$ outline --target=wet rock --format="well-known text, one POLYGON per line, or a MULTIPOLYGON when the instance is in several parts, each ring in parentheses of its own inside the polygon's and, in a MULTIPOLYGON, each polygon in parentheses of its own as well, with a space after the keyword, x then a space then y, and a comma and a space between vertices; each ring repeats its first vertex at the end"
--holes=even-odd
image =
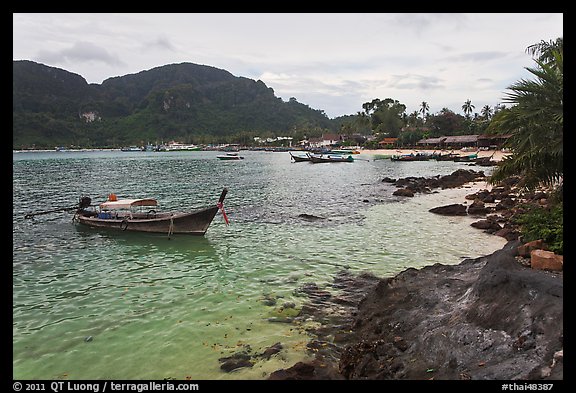
POLYGON ((237 353, 231 356, 217 359, 222 363, 220 367, 224 372, 230 372, 239 368, 248 367, 253 367, 254 363, 250 359, 252 358, 249 354, 240 352, 242 353, 237 353))
POLYGON ((472 204, 468 207, 467 212, 470 215, 486 215, 489 211, 489 209, 485 207, 485 203, 478 199, 475 199, 472 204))
POLYGON ((502 229, 502 227, 495 221, 491 219, 487 219, 483 220, 480 220, 475 222, 471 224, 470 225, 475 228, 484 230, 488 233, 489 233, 493 234, 502 229))
POLYGON ((450 204, 448 205, 442 206, 430 209, 429 211, 436 214, 451 216, 467 216, 467 209, 466 205, 460 204, 450 204))
POLYGON ((279 341, 271 346, 265 349, 263 353, 258 356, 260 357, 269 360, 271 356, 279 352, 283 349, 283 347, 279 341))
POLYGON ((323 220, 326 218, 310 214, 302 213, 303 214, 299 214, 298 217, 306 220, 313 221, 319 220, 323 220))
POLYGON ((396 196, 414 197, 414 192, 411 190, 407 188, 401 188, 393 192, 393 195, 396 196))

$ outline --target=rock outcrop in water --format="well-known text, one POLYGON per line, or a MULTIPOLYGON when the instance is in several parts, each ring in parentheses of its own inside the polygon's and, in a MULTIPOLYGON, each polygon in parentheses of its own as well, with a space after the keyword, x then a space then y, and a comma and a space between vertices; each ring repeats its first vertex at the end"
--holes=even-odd
POLYGON ((534 270, 523 266, 514 259, 519 242, 511 241, 502 249, 488 256, 465 260, 457 265, 437 264, 420 269, 410 268, 391 278, 378 279, 346 276, 347 283, 339 300, 331 299, 323 308, 340 303, 348 306, 349 313, 341 313, 336 323, 328 324, 316 332, 318 339, 309 343, 309 348, 316 353, 316 361, 272 373, 269 379, 439 379, 450 380, 473 379, 497 380, 538 379, 563 379, 563 274, 534 270), (358 302, 361 292, 366 294, 358 302))

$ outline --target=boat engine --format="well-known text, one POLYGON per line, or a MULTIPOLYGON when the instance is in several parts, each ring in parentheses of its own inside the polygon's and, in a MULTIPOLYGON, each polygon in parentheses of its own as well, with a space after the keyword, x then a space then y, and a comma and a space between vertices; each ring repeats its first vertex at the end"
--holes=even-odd
POLYGON ((79 204, 78 206, 79 210, 82 209, 84 209, 90 206, 91 204, 91 198, 86 196, 84 196, 79 199, 79 204))

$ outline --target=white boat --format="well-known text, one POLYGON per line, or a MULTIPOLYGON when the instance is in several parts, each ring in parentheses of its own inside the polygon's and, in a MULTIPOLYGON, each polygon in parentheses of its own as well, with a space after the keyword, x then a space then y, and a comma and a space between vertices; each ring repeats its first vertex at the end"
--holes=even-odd
POLYGON ((194 144, 187 144, 176 142, 170 142, 162 147, 160 150, 163 151, 198 151, 203 149, 199 146, 194 144))
POLYGON ((217 158, 221 160, 239 160, 244 159, 244 157, 235 152, 230 152, 223 155, 218 155, 217 158))
POLYGON ((123 147, 122 146, 121 151, 126 152, 140 152, 144 150, 140 147, 136 146, 129 146, 127 147, 123 147))

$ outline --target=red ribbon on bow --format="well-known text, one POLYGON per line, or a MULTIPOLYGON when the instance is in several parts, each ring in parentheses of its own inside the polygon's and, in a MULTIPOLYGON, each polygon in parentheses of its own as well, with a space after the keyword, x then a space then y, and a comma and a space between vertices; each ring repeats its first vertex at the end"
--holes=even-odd
POLYGON ((217 205, 217 206, 220 210, 226 223, 226 225, 229 225, 229 221, 228 219, 222 202, 218 202, 217 205))

